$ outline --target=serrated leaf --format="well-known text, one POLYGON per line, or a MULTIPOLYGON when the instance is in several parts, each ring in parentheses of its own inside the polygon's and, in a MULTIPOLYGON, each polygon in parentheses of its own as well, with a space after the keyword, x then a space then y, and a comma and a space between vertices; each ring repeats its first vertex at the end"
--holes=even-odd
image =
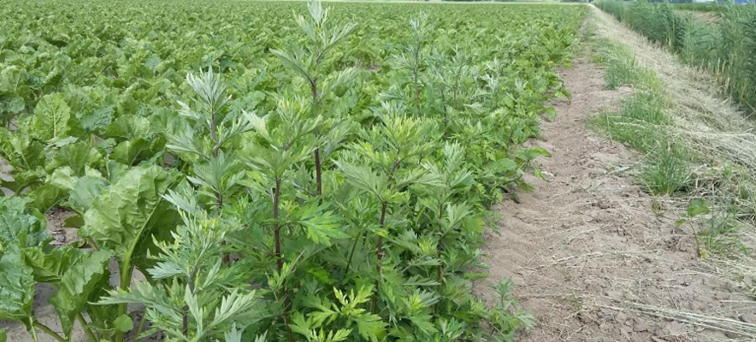
POLYGON ((307 233, 307 237, 314 243, 329 246, 332 239, 340 239, 349 237, 350 236, 341 230, 340 218, 327 211, 323 211, 323 207, 309 206, 301 207, 301 212, 295 213, 301 216, 297 222, 304 227, 307 233))
POLYGON ((501 171, 505 172, 509 172, 517 170, 517 164, 514 160, 507 158, 503 158, 505 159, 501 159, 498 163, 498 165, 501 169, 501 171))
POLYGON ((369 313, 353 319, 357 325, 357 330, 360 335, 365 339, 373 341, 377 341, 379 335, 380 337, 386 326, 386 322, 381 321, 381 317, 374 314, 369 314, 369 313))

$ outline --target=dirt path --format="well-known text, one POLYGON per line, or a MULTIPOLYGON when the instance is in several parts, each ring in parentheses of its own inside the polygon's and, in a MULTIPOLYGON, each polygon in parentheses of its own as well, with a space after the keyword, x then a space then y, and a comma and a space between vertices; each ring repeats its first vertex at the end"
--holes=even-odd
MULTIPOLYGON (((608 106, 617 106, 620 96, 631 90, 606 91, 602 70, 583 59, 577 59, 573 69, 560 72, 573 97, 572 103, 562 102, 555 103, 558 116, 555 121, 542 123, 543 139, 533 143, 552 152, 553 157, 539 162, 546 180, 530 179, 535 188, 534 192, 520 194, 521 203, 506 201, 494 209, 503 214, 504 222, 499 225, 500 235, 491 235, 488 240, 486 262, 490 267, 491 278, 476 286, 476 293, 490 303, 492 294, 485 287, 507 277, 515 283, 515 295, 525 309, 536 316, 539 324, 517 341, 727 341, 727 335, 631 310, 638 309, 637 303, 683 312, 714 313, 728 306, 722 302, 735 297, 723 287, 727 284, 700 272, 701 264, 694 256, 694 241, 688 233, 674 227, 675 213, 658 216, 651 210, 653 200, 639 188, 625 170, 634 166, 640 157, 623 146, 598 135, 587 128, 586 120, 608 106)), ((754 317, 743 316, 734 318, 754 323, 754 317)))

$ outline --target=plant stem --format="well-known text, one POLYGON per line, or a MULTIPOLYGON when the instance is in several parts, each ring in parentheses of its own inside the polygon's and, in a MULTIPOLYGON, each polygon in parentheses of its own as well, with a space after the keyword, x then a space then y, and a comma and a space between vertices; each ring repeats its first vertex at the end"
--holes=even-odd
MULTIPOLYGON (((219 151, 220 146, 217 146, 217 136, 216 132, 215 115, 215 109, 211 107, 211 111, 210 126, 209 128, 210 132, 212 141, 215 146, 213 150, 213 156, 217 158, 219 151)), ((215 106, 210 106, 213 107, 215 106)))
MULTIPOLYGON (((188 339, 189 338, 188 333, 188 322, 189 324, 188 315, 189 308, 187 304, 184 308, 182 320, 183 330, 182 329, 184 336, 188 339)), ((190 293, 193 295, 195 294, 195 288, 194 284, 196 276, 197 266, 195 265, 191 272, 189 276, 188 283, 190 293)))
POLYGON ((52 330, 47 326, 41 323, 30 318, 30 322, 31 320, 33 324, 32 330, 31 328, 32 334, 33 339, 34 338, 35 342, 38 342, 38 340, 34 327, 38 328, 46 333, 52 337, 59 342, 65 342, 67 341, 63 338, 57 333, 52 330))
POLYGON ((29 320, 32 326, 31 330, 30 328, 30 333, 34 342, 39 342, 38 339, 38 337, 36 333, 35 326, 34 328, 35 323, 33 319, 33 317, 29 317, 29 320))
POLYGON ((413 70, 413 74, 415 90, 415 101, 417 113, 419 117, 422 116, 420 104, 420 87, 419 80, 420 58, 420 51, 422 48, 422 43, 418 41, 417 45, 414 50, 415 64, 413 70))
POLYGON ((223 198, 221 193, 219 192, 218 192, 214 195, 216 195, 216 203, 217 209, 220 211, 222 209, 223 203, 223 198))
POLYGON ((356 237, 353 245, 349 255, 347 264, 346 269, 345 276, 349 274, 350 268, 354 253, 355 253, 356 247, 360 240, 364 231, 360 231, 357 237, 356 237))
MULTIPOLYGON (((314 152, 315 166, 316 175, 317 191, 317 196, 321 196, 322 194, 322 169, 319 151, 318 147, 314 152)), ((322 198, 319 199, 319 204, 322 204, 322 198)))
MULTIPOLYGON (((213 155, 216 159, 218 157, 220 146, 218 145, 217 134, 217 129, 215 121, 215 110, 214 106, 211 106, 210 120, 209 127, 211 138, 214 144, 213 155)), ((223 206, 223 195, 219 192, 215 192, 216 202, 216 206, 220 214, 223 206)), ((224 265, 230 263, 230 257, 228 254, 224 254, 222 261, 224 265)), ((221 245, 226 245, 224 240, 221 245)))
MULTIPOLYGON (((120 271, 120 281, 119 285, 120 289, 125 290, 130 287, 131 280, 131 276, 133 272, 133 266, 130 265, 130 256, 122 263, 124 264, 120 271)), ((118 305, 118 316, 126 315, 127 310, 127 303, 123 303, 118 305)), ((124 333, 120 331, 116 332, 115 341, 118 342, 122 342, 124 337, 124 333)))
MULTIPOLYGON (((279 217, 279 202, 281 181, 280 178, 276 178, 273 199, 273 217, 275 221, 274 236, 275 252, 277 268, 278 273, 281 274, 283 266, 280 231, 282 227, 278 221, 279 217)), ((286 287, 282 283, 282 289, 284 300, 284 311, 282 315, 287 332, 288 341, 293 342, 293 335, 289 323, 289 311, 291 304, 286 287)))
MULTIPOLYGON (((376 292, 373 298, 372 305, 372 311, 374 314, 377 310, 378 298, 379 297, 380 281, 382 277, 382 270, 383 248, 383 237, 379 235, 376 250, 376 255, 378 260, 377 264, 377 268, 378 278, 375 282, 376 292)), ((387 207, 387 203, 384 201, 382 204, 380 219, 379 221, 380 227, 384 226, 387 207)))
POLYGON ((99 341, 92 331, 91 328, 87 327, 87 323, 85 319, 81 313, 78 313, 76 317, 85 332, 85 333, 91 342, 95 342, 99 341))
POLYGON ((457 97, 460 79, 461 77, 461 73, 462 65, 460 65, 455 76, 455 82, 453 88, 453 101, 452 99, 453 107, 456 108, 457 106, 457 97))
MULTIPOLYGON (((437 267, 437 275, 439 284, 441 284, 443 280, 442 275, 442 270, 443 264, 441 261, 441 256, 443 248, 443 244, 442 240, 444 236, 445 235, 441 232, 440 232, 437 244, 437 257, 439 260, 439 264, 437 267)), ((443 204, 439 205, 439 216, 438 214, 439 221, 441 221, 443 213, 443 204)))
POLYGON ((696 228, 695 228, 693 220, 690 218, 688 218, 688 223, 691 228, 693 232, 693 234, 696 244, 696 249, 697 255, 700 259, 701 258, 703 257, 699 239, 699 235, 696 228))
MULTIPOLYGON (((319 147, 314 150, 314 157, 316 177, 317 192, 316 193, 317 197, 322 195, 322 167, 320 158, 319 147)), ((318 100, 317 98, 318 94, 317 75, 310 80, 312 99, 312 115, 316 114, 316 108, 318 104, 318 100)), ((317 74, 317 71, 320 59, 321 56, 318 56, 315 67, 315 71, 317 74)), ((319 199, 319 204, 322 204, 322 199, 323 198, 319 199)), ((318 134, 315 134, 317 139, 318 134)))
POLYGON ((135 338, 135 342, 137 342, 140 340, 139 336, 140 336, 143 330, 145 322, 146 322, 146 315, 147 315, 146 311, 145 311, 142 316, 141 320, 136 332, 135 338))
POLYGON ((275 185, 273 197, 273 217, 275 221, 274 235, 275 253, 276 260, 277 266, 277 271, 280 273, 282 270, 283 264, 282 259, 280 237, 280 231, 281 227, 278 221, 279 217, 279 207, 280 185, 281 181, 278 177, 275 181, 275 185))

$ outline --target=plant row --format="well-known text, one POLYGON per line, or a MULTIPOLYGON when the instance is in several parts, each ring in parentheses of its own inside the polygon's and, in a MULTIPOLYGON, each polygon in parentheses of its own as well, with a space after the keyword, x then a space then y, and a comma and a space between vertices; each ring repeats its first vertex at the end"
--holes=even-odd
POLYGON ((0 318, 24 323, 34 341, 42 331, 61 341, 72 341, 78 324, 90 341, 123 341, 129 336, 144 337, 158 333, 167 341, 313 341, 400 340, 404 341, 513 340, 515 331, 533 325, 532 316, 517 310, 508 281, 499 283, 497 304, 490 308, 472 295, 472 281, 479 277, 482 234, 496 220, 488 208, 509 192, 529 186, 521 179, 525 172, 541 173, 531 162, 548 151, 521 147, 527 139, 537 136, 540 117, 555 114, 543 101, 555 96, 569 96, 554 69, 569 62, 571 45, 585 9, 577 6, 490 7, 494 18, 482 19, 478 8, 380 4, 343 4, 330 11, 320 4, 226 3, 215 8, 202 3, 116 3, 109 9, 96 2, 77 1, 0 7, 11 19, 1 23, 15 34, 0 42, 4 129, 0 127, 0 155, 13 169, 1 185, 9 193, 0 200, 0 318), (55 331, 38 319, 33 309, 35 284, 48 283, 56 290, 50 300, 63 331, 55 331), (81 241, 67 246, 52 246, 46 214, 56 208, 67 213, 65 228, 76 229, 81 241), (367 14, 377 9, 402 19, 375 19, 367 14), (145 306, 143 318, 135 322, 130 303, 145 306), (293 22, 282 10, 296 12, 293 22), (170 19, 155 23, 155 14, 170 19))

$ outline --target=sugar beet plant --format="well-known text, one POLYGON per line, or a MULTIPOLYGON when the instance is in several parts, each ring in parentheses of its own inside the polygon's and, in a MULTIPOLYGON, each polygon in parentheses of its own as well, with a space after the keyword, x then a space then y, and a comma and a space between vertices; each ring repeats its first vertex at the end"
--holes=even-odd
POLYGON ((131 3, 115 11, 82 1, 80 10, 104 30, 95 30, 79 21, 58 26, 61 35, 32 23, 32 7, 0 11, 20 20, 4 24, 14 38, 0 40, 0 116, 0 154, 13 170, 1 182, 8 195, 0 199, 0 318, 20 322, 34 342, 44 333, 61 342, 79 340, 124 342, 157 334, 167 341, 215 342, 313 341, 513 341, 516 332, 533 324, 532 317, 519 311, 508 281, 491 290, 501 298, 489 305, 472 296, 472 281, 480 277, 481 235, 492 219, 489 207, 506 193, 528 188, 522 177, 527 172, 541 173, 531 162, 547 151, 520 146, 537 135, 540 116, 554 113, 542 103, 553 95, 566 94, 553 68, 569 60, 568 50, 584 8, 561 6, 458 7, 417 7, 407 4, 339 4, 328 10, 315 0, 295 20, 275 13, 303 10, 297 3, 262 3, 254 15, 235 2, 207 8, 197 3, 143 6, 131 3), (46 216, 52 209, 66 214, 66 229, 76 229, 80 240, 64 246, 51 244, 46 216), (34 313, 34 285, 47 283, 56 291, 49 300, 60 322, 58 331, 34 313), (154 10, 171 17, 149 32, 132 24, 154 10), (28 63, 16 50, 39 54, 36 62, 28 63), (508 30, 493 29, 503 21, 486 19, 506 15, 508 30), (140 320, 128 308, 135 304, 145 308, 140 320), (459 41, 449 40, 458 30, 471 33, 459 41), (384 19, 369 15, 374 8, 387 14, 384 19), (100 45, 109 39, 119 44, 100 45))

